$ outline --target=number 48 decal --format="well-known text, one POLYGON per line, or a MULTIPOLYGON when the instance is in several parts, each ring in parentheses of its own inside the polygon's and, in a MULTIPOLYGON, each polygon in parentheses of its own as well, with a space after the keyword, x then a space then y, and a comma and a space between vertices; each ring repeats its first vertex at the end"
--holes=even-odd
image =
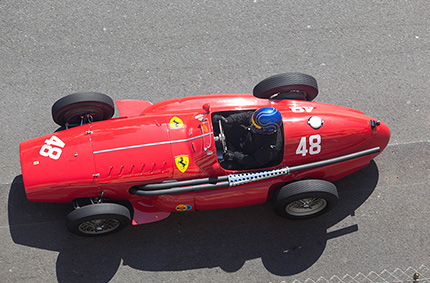
POLYGON ((39 153, 41 156, 48 157, 52 159, 57 160, 59 159, 62 153, 62 148, 64 148, 65 144, 65 143, 55 136, 53 136, 49 139, 45 140, 45 144, 40 149, 39 153))
POLYGON ((312 155, 319 154, 321 151, 321 136, 319 135, 313 135, 308 138, 309 143, 309 147, 308 148, 307 137, 301 137, 300 143, 299 144, 296 150, 296 154, 301 154, 302 156, 306 156, 307 154, 308 153, 312 155))

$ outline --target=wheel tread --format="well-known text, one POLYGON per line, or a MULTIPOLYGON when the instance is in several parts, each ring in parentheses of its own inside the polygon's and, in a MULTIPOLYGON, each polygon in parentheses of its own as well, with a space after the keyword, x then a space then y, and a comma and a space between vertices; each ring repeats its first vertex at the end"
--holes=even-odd
MULTIPOLYGON (((129 223, 131 219, 130 212, 128 208, 122 205, 113 203, 103 203, 99 204, 92 204, 81 207, 76 209, 68 214, 66 218, 66 223, 67 227, 72 233, 83 236, 97 236, 95 235, 82 234, 77 228, 80 223, 93 219, 95 217, 111 217, 115 216, 120 222, 120 227, 116 230, 111 231, 112 233, 117 231, 123 228, 129 223)), ((110 232, 101 234, 101 235, 105 235, 110 234, 110 232)))
POLYGON ((51 111, 54 122, 61 126, 65 126, 66 123, 65 118, 66 114, 70 111, 74 111, 78 108, 87 106, 99 108, 103 113, 102 117, 99 117, 99 120, 105 120, 110 118, 114 115, 115 108, 113 100, 107 95, 102 93, 94 92, 84 92, 82 93, 74 93, 61 98, 54 103, 51 109, 51 111))
POLYGON ((260 98, 270 98, 273 94, 294 90, 301 90, 307 93, 307 100, 310 101, 316 97, 318 93, 318 87, 317 82, 315 78, 309 75, 301 73, 285 73, 272 76, 265 79, 256 85, 253 90, 253 95, 260 98))
POLYGON ((308 180, 302 180, 291 183, 284 186, 277 191, 273 197, 275 212, 279 215, 283 217, 295 219, 299 219, 312 217, 317 216, 326 212, 336 205, 338 201, 338 194, 336 186, 332 183, 327 181, 314 179, 310 179, 308 180), (328 206, 322 211, 314 215, 304 217, 300 217, 289 215, 284 209, 287 204, 292 202, 292 201, 304 198, 311 198, 314 197, 324 197, 328 202, 328 206))

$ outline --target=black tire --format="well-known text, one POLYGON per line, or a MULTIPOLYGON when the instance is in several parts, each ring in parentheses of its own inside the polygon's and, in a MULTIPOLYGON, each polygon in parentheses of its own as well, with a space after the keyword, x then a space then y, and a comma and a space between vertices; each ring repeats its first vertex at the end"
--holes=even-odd
POLYGON ((316 79, 312 76, 300 73, 284 73, 269 77, 259 83, 254 87, 253 92, 253 96, 260 98, 287 99, 294 99, 312 101, 318 94, 318 88, 316 79))
POLYGON ((101 203, 99 204, 92 204, 78 208, 68 214, 66 218, 66 224, 69 231, 77 235, 84 236, 98 236, 110 234, 119 231, 130 223, 131 218, 129 209, 125 206, 113 203, 101 203))
POLYGON ((113 100, 108 96, 104 94, 95 92, 88 92, 86 93, 74 93, 66 96, 56 101, 52 107, 52 115, 54 122, 63 127, 67 124, 72 125, 80 124, 82 116, 90 115, 93 122, 106 120, 112 117, 115 109, 113 100))
POLYGON ((303 219, 315 217, 325 213, 332 209, 338 203, 338 194, 336 186, 329 182, 321 180, 301 180, 283 186, 273 197, 275 212, 282 217, 293 219, 303 219))

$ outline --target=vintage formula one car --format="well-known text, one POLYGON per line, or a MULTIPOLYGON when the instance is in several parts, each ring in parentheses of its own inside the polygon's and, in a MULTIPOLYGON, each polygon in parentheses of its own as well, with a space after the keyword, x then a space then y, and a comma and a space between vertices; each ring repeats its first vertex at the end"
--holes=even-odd
POLYGON ((335 206, 338 200, 338 192, 333 182, 364 167, 387 146, 390 136, 390 130, 385 124, 354 109, 321 103, 311 102, 318 94, 317 82, 312 76, 299 73, 286 73, 269 77, 256 85, 252 94, 228 94, 193 96, 180 99, 172 99, 153 104, 140 100, 124 100, 116 101, 120 117, 112 118, 115 109, 112 99, 101 93, 75 93, 59 99, 52 107, 53 120, 62 127, 54 133, 20 143, 20 159, 26 195, 29 201, 73 203, 74 209, 67 216, 67 227, 73 233, 86 236, 103 235, 117 231, 130 223, 134 225, 162 220, 175 211, 193 211, 237 207, 264 203, 268 200, 273 200, 275 212, 281 216, 296 219, 308 218, 323 214, 335 206), (226 167, 223 158, 233 143, 223 129, 225 120, 232 115, 258 109, 263 107, 274 107, 282 114, 281 135, 282 150, 270 164, 262 167, 226 167), (220 115, 224 118, 214 122, 214 115, 220 115))

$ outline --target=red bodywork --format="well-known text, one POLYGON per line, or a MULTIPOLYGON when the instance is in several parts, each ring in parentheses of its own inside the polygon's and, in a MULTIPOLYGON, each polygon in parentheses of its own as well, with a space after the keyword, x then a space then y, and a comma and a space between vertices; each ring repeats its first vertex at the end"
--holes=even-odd
POLYGON ((279 165, 261 170, 269 170, 321 161, 377 147, 382 151, 390 139, 390 129, 382 122, 377 126, 371 125, 377 120, 356 110, 344 107, 320 103, 296 100, 273 100, 256 98, 250 94, 227 94, 188 97, 163 101, 153 105, 146 101, 116 101, 121 117, 76 127, 20 143, 20 152, 22 171, 27 198, 31 201, 46 202, 71 202, 76 199, 102 196, 114 200, 128 200, 134 208, 133 224, 147 223, 163 219, 174 211, 189 211, 225 208, 265 203, 274 190, 295 179, 311 178, 334 181, 366 166, 378 153, 368 155, 351 160, 237 186, 185 193, 144 197, 129 193, 129 189, 135 185, 153 184, 171 180, 177 181, 228 175, 244 171, 231 171, 223 169, 218 162, 211 117, 214 112, 252 110, 266 106, 275 106, 283 115, 284 147, 283 160, 279 165), (323 125, 318 129, 313 129, 307 121, 315 115, 323 120, 323 125))

